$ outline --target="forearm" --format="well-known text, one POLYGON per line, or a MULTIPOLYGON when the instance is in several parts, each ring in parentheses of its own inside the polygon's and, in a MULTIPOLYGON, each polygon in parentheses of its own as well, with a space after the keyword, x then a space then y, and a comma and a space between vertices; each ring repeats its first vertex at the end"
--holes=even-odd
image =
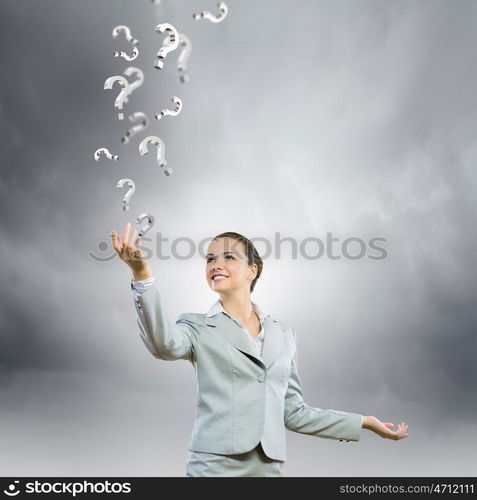
POLYGON ((360 414, 328 409, 327 410, 311 407, 303 402, 292 409, 289 408, 285 420, 285 426, 290 430, 300 433, 328 439, 359 441, 360 431, 364 422, 360 414))

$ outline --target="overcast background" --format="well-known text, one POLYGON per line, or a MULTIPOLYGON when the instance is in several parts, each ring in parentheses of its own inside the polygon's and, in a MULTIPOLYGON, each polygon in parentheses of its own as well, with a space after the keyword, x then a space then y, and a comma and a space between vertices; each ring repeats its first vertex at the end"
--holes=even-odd
MULTIPOLYGON (((146 211, 156 218, 149 236, 156 231, 168 238, 163 255, 177 237, 197 242, 228 230, 274 242, 275 232, 301 243, 307 238, 337 237, 333 252, 340 259, 293 257, 289 243, 282 243, 282 254, 268 256, 252 297, 264 310, 297 331, 299 368, 307 404, 376 416, 384 421, 409 423, 409 437, 395 443, 363 429, 359 442, 339 442, 288 432, 286 476, 474 476, 477 459, 477 331, 476 194, 477 72, 475 62, 477 7, 475 0, 326 0, 225 0, 230 10, 224 22, 195 21, 191 15, 202 10, 218 11, 215 0, 163 0, 157 7, 148 0, 2 0, 0 10, 0 50, 2 65, 0 112, 1 293, 0 318, 0 473, 4 476, 183 476, 195 410, 196 387, 193 368, 187 361, 163 362, 150 355, 139 337, 131 291, 129 268, 114 255, 107 235, 146 211), (191 82, 181 84, 176 67, 180 49, 168 54, 163 71, 152 68, 163 38, 154 32, 156 24, 170 22, 193 42, 188 66, 191 82), (143 69, 146 79, 124 106, 125 121, 118 121, 114 101, 120 89, 103 90, 105 78, 123 73, 129 65, 143 69), (339 247, 347 237, 365 240, 380 236, 385 257, 369 248, 361 259, 345 259, 339 247), (167 163, 175 172, 167 178, 155 160, 155 148, 142 158, 137 147, 146 135, 158 135, 164 142, 167 163), (140 56, 132 63, 113 56, 114 51, 130 49, 123 35, 112 38, 113 27, 126 24, 139 42, 140 56), (133 111, 144 111, 150 119, 148 128, 125 145, 119 140, 133 124, 126 119, 133 111), (137 183, 128 212, 123 212, 117 181, 128 176, 137 183), (157 121, 154 114, 171 105, 174 94, 183 100, 183 113, 157 121), (94 161, 93 152, 105 146, 121 159, 94 161)), ((195 252, 191 258, 150 259, 172 320, 183 312, 206 312, 218 297, 205 283, 203 259, 195 252)), ((181 242, 175 254, 187 255, 191 247, 181 242)), ((306 247, 309 256, 317 253, 316 240, 306 247)), ((355 256, 361 250, 355 241, 347 251, 355 256)))

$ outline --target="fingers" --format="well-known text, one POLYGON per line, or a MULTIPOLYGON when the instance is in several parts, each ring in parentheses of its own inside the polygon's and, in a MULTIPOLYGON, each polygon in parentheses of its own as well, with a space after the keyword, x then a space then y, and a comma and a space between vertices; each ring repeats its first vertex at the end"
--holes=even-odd
POLYGON ((401 429, 402 437, 406 437, 410 434, 407 433, 408 428, 408 424, 405 424, 404 422, 402 423, 401 424, 401 429))
POLYGON ((125 228, 124 245, 124 249, 127 253, 127 250, 130 245, 131 239, 133 232, 132 227, 130 223, 127 223, 126 227, 125 228))
POLYGON ((143 242, 143 238, 138 236, 136 236, 134 240, 134 244, 136 248, 136 250, 135 254, 137 259, 142 260, 143 256, 142 251, 141 253, 143 242))
POLYGON ((393 439, 398 440, 403 439, 409 436, 409 434, 407 433, 398 433, 397 435, 393 437, 393 439))
POLYGON ((140 258, 141 253, 138 246, 139 244, 140 238, 138 242, 138 234, 136 230, 134 230, 131 241, 131 244, 133 248, 133 259, 137 259, 140 258))
POLYGON ((113 247, 120 256, 122 256, 123 250, 123 245, 124 241, 121 237, 117 232, 113 230, 110 234, 109 236, 111 236, 112 240, 113 247))
POLYGON ((379 425, 379 430, 377 429, 374 431, 378 434, 383 438, 395 440, 399 440, 409 436, 407 432, 408 426, 406 423, 402 422, 397 425, 397 430, 391 430, 395 425, 391 422, 381 422, 380 423, 378 419, 379 425))
POLYGON ((392 432, 391 439, 398 440, 408 437, 410 435, 406 432, 408 428, 408 425, 403 422, 402 422, 398 425, 397 429, 399 430, 392 432))
POLYGON ((133 241, 134 231, 135 230, 131 231, 131 224, 128 222, 125 227, 124 233, 123 244, 123 248, 122 248, 125 260, 129 261, 130 260, 132 259, 133 253, 133 247, 132 243, 133 241))
POLYGON ((132 225, 128 222, 125 227, 123 239, 123 251, 125 246, 126 248, 129 244, 131 226, 132 225))
POLYGON ((129 260, 131 261, 140 259, 141 255, 139 248, 136 246, 137 242, 137 234, 138 234, 136 230, 133 230, 130 234, 129 240, 126 248, 126 252, 129 260))
POLYGON ((116 232, 117 231, 112 231, 110 235, 112 238, 112 243, 114 250, 119 254, 117 255, 121 256, 122 248, 122 243, 120 237, 116 232))
POLYGON ((112 239, 113 247, 123 261, 129 261, 134 260, 140 257, 140 252, 139 247, 142 242, 141 240, 137 241, 137 233, 136 229, 131 231, 131 224, 127 223, 125 226, 124 233, 122 238, 116 231, 112 231, 110 235, 112 239))

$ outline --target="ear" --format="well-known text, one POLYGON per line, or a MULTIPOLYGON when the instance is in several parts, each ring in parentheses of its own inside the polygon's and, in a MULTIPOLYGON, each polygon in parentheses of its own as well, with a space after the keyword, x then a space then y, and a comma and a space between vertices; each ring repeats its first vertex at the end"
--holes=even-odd
POLYGON ((258 268, 257 264, 254 263, 251 267, 250 265, 250 271, 251 281, 253 281, 257 275, 258 273, 258 268))

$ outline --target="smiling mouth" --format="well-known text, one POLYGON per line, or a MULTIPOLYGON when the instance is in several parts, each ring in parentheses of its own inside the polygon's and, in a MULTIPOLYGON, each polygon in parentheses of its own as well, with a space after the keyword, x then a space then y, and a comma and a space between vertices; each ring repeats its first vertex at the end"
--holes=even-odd
POLYGON ((217 275, 212 277, 212 281, 220 281, 229 277, 222 275, 217 275))

